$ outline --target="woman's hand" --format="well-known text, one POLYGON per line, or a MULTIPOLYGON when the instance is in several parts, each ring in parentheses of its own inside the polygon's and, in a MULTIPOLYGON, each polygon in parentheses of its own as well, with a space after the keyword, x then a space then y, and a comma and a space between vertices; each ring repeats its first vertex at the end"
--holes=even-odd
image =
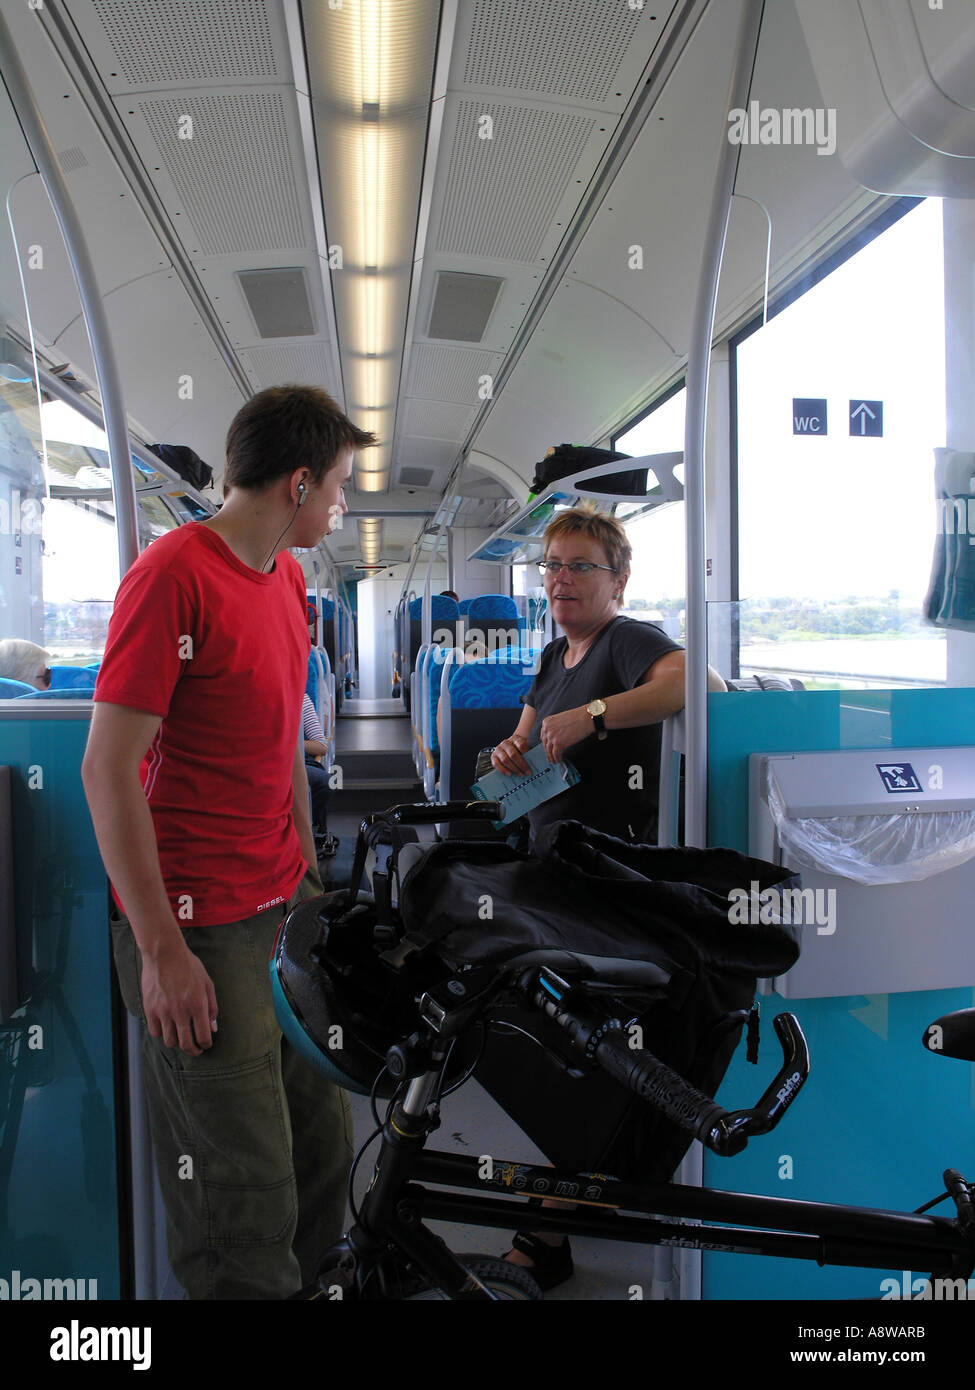
POLYGON ((491 759, 493 768, 507 776, 528 775, 532 769, 523 756, 529 741, 522 735, 516 733, 505 739, 494 748, 491 759))
POLYGON ((593 720, 584 706, 548 716, 541 722, 540 741, 545 750, 547 760, 554 765, 561 761, 565 751, 581 741, 594 731, 593 720))

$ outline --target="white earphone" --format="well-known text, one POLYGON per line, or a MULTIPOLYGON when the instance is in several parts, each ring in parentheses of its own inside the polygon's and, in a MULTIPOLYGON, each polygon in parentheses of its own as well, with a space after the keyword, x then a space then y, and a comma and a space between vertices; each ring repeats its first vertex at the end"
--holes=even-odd
POLYGON ((306 499, 306 489, 304 483, 299 483, 297 490, 298 497, 297 506, 300 507, 306 499))

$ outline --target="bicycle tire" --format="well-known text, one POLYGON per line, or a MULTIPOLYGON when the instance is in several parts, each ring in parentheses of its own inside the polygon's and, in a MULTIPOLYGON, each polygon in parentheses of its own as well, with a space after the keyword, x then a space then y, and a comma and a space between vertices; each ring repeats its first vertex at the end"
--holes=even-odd
MULTIPOLYGON (((472 1255, 459 1257, 466 1268, 476 1275, 501 1301, 528 1301, 542 1299, 542 1291, 529 1270, 514 1265, 507 1261, 487 1256, 472 1255)), ((448 1301, 448 1295, 420 1274, 401 1301, 448 1301)))
MULTIPOLYGON (((542 1290, 528 1269, 516 1266, 507 1261, 486 1256, 473 1255, 460 1257, 463 1264, 504 1301, 526 1301, 542 1299, 542 1290)), ((448 1295, 421 1273, 413 1269, 400 1268, 398 1291, 389 1293, 388 1301, 448 1301, 448 1295)), ((291 1301, 324 1301, 341 1300, 344 1296, 337 1274, 335 1283, 329 1284, 325 1278, 307 1286, 291 1296, 291 1301)))

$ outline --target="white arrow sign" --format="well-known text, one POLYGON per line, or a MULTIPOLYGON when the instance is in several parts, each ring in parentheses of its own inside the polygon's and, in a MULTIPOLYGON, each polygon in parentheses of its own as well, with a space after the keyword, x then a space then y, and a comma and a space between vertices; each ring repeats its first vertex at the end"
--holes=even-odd
POLYGON ((865 402, 861 402, 859 406, 851 412, 851 421, 860 416, 860 434, 865 436, 866 430, 866 418, 868 414, 871 419, 876 419, 876 414, 867 406, 865 402))

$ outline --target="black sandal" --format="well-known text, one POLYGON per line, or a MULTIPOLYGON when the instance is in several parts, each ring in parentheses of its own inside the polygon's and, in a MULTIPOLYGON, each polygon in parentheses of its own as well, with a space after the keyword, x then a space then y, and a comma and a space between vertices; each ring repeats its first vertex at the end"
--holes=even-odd
POLYGON ((558 1246, 552 1246, 531 1232, 517 1232, 512 1240, 512 1248, 530 1258, 532 1263, 527 1269, 543 1291, 548 1291, 567 1281, 575 1272, 568 1238, 564 1237, 558 1246))

